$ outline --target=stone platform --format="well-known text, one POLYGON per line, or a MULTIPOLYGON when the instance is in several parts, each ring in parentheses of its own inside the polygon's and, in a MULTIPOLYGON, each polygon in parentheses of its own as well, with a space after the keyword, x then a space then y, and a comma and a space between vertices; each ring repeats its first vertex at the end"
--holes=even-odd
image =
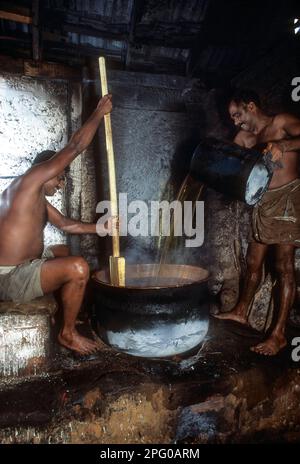
POLYGON ((0 302, 0 377, 8 378, 13 377, 32 375, 45 371, 51 356, 51 318, 56 311, 57 307, 54 297, 51 294, 34 300, 28 303, 0 302))

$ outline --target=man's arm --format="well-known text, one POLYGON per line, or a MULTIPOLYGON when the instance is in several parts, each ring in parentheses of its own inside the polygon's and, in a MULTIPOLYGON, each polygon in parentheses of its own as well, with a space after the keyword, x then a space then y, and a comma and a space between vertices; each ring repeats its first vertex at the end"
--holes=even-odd
POLYGON ((233 141, 235 143, 240 146, 245 147, 245 142, 244 138, 242 134, 243 131, 239 131, 236 135, 233 141))
POLYGON ((47 202, 47 207, 48 221, 55 226, 61 230, 67 233, 72 234, 92 234, 96 233, 96 224, 90 223, 83 223, 83 222, 71 219, 61 214, 57 209, 47 202))
POLYGON ((111 96, 107 95, 100 99, 96 109, 82 127, 73 134, 68 144, 49 160, 30 168, 24 176, 24 181, 27 182, 28 186, 39 187, 49 180, 61 173, 82 151, 86 149, 91 142, 104 115, 110 112, 112 108, 111 100, 111 96))
POLYGON ((236 135, 233 141, 235 143, 243 147, 250 148, 254 146, 256 141, 254 136, 250 133, 246 131, 242 130, 240 130, 236 135))
POLYGON ((96 228, 96 224, 92 223, 86 223, 76 220, 74 220, 63 215, 54 207, 48 202, 46 202, 48 221, 56 227, 66 233, 71 234, 89 234, 100 233, 102 229, 105 233, 109 234, 112 230, 113 227, 118 227, 118 221, 115 221, 111 218, 109 218, 105 225, 97 224, 97 230, 96 228))

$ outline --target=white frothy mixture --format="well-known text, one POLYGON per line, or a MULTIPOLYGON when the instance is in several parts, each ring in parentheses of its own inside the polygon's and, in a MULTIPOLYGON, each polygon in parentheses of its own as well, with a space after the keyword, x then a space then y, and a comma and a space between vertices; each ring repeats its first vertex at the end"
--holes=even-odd
POLYGON ((148 357, 167 357, 186 352, 190 350, 202 342, 208 330, 208 320, 191 320, 179 323, 173 322, 160 322, 156 326, 137 330, 129 329, 119 332, 108 331, 107 336, 109 344, 119 350, 135 356, 148 357))

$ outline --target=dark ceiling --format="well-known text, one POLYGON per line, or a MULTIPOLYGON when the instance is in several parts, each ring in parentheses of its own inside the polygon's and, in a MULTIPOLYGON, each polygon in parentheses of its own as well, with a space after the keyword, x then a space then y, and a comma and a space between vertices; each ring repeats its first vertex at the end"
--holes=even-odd
POLYGON ((110 66, 119 69, 194 76, 214 84, 226 80, 230 80, 255 63, 285 44, 287 52, 292 49, 300 52, 300 34, 295 34, 294 18, 300 18, 300 2, 285 0, 244 1, 238 0, 74 0, 28 0, 0 2, 0 54, 14 57, 63 63, 73 66, 83 66, 98 56, 105 55, 110 62, 110 66))

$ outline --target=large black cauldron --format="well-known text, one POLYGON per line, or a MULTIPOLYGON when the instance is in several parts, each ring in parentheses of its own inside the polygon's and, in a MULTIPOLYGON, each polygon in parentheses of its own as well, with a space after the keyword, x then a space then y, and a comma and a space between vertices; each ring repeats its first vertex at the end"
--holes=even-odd
POLYGON ((139 264, 135 265, 126 265, 126 287, 114 287, 110 282, 108 270, 97 271, 92 277, 94 305, 93 313, 99 335, 108 344, 119 350, 136 356, 153 357, 165 357, 188 352, 201 343, 208 331, 208 283, 209 273, 205 269, 195 266, 164 264, 160 266, 156 264, 139 264))
POLYGON ((258 150, 242 147, 236 144, 210 138, 202 141, 198 146, 194 152, 190 167, 190 175, 195 179, 211 187, 220 192, 239 200, 243 201, 249 205, 253 205, 258 202, 267 189, 272 177, 272 171, 266 163, 262 154, 258 150))

